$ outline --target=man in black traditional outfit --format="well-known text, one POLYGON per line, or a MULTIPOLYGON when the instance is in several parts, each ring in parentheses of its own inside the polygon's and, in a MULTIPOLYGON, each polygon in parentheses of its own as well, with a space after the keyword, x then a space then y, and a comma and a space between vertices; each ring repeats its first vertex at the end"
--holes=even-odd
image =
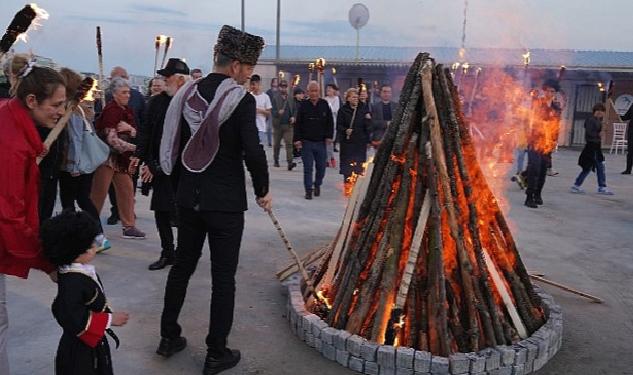
POLYGON ((177 58, 170 58, 165 68, 156 71, 166 79, 166 91, 154 96, 148 100, 145 120, 138 135, 137 157, 144 162, 145 166, 141 170, 141 177, 145 185, 150 183, 153 190, 150 209, 154 211, 155 220, 161 242, 162 251, 159 260, 149 265, 149 270, 160 270, 173 263, 175 250, 172 224, 176 217, 176 201, 171 177, 166 175, 160 167, 159 151, 165 117, 171 99, 176 93, 190 78, 189 68, 185 62, 177 58))
POLYGON ((161 321, 161 341, 156 353, 168 357, 185 348, 186 344, 178 319, 184 300, 188 283, 200 257, 205 240, 208 236, 211 258, 212 290, 209 332, 206 338, 207 350, 203 374, 215 374, 234 366, 240 361, 240 351, 227 349, 227 340, 233 321, 235 289, 235 278, 244 223, 244 212, 247 208, 244 161, 251 175, 258 205, 267 210, 271 209, 272 199, 270 194, 266 156, 259 140, 255 119, 256 109, 255 100, 242 85, 250 78, 264 44, 261 37, 242 32, 226 24, 221 30, 214 51, 214 71, 202 80, 186 83, 173 98, 166 115, 160 149, 161 167, 166 174, 179 171, 176 195, 179 215, 178 242, 175 262, 170 270, 165 291, 164 306, 161 321))

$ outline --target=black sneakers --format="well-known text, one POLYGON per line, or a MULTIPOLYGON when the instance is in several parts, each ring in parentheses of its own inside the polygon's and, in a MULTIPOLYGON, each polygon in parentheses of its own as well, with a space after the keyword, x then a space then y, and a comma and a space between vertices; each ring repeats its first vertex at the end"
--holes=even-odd
POLYGON ((173 339, 163 338, 162 337, 158 348, 156 351, 156 353, 167 358, 178 352, 183 350, 187 345, 186 338, 181 336, 173 339))
POLYGON ((312 190, 306 190, 305 195, 305 199, 310 200, 312 200, 312 190))
POLYGON ((203 371, 203 375, 210 375, 217 374, 225 370, 235 367, 239 362, 241 358, 240 350, 234 350, 226 348, 222 353, 216 353, 209 351, 208 352, 206 357, 203 371))
POLYGON ((154 270, 159 270, 163 269, 167 266, 173 264, 173 257, 161 257, 159 260, 149 265, 148 269, 153 271, 154 270))
POLYGON ((531 193, 530 194, 526 194, 526 199, 524 205, 530 208, 538 208, 538 206, 535 199, 535 194, 531 193))

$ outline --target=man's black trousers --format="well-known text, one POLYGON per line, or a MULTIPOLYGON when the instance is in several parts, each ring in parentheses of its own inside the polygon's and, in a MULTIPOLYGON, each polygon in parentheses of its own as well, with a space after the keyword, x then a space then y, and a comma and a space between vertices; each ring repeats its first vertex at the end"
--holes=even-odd
POLYGON ((181 335, 181 328, 177 321, 184 301, 189 280, 196 268, 206 238, 208 237, 211 261, 212 289, 209 328, 206 343, 209 349, 220 349, 224 348, 233 323, 234 302, 235 294, 235 275, 237 268, 241 241, 244 225, 244 212, 230 212, 196 211, 190 208, 179 207, 178 243, 175 262, 169 273, 165 290, 164 307, 161 319, 161 336, 165 338, 175 338, 181 335))

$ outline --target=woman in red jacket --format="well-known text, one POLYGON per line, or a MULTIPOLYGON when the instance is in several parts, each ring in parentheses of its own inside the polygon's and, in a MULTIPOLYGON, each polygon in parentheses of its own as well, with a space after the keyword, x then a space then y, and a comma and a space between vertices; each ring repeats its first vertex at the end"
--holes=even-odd
POLYGON ((64 113, 66 100, 64 79, 54 70, 47 68, 34 67, 32 62, 22 68, 17 80, 14 98, 0 102, 0 339, 0 374, 9 374, 6 350, 8 319, 6 305, 5 274, 26 278, 31 268, 39 269, 50 274, 55 279, 54 267, 43 259, 39 237, 39 226, 38 207, 39 171, 36 161, 37 156, 44 156, 46 152, 35 126, 53 127, 64 113))

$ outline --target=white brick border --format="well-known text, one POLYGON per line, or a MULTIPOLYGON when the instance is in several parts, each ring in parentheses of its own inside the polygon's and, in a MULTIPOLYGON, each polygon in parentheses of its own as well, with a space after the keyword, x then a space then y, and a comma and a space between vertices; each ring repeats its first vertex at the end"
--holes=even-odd
POLYGON ((298 276, 292 275, 284 284, 288 290, 287 316, 292 330, 301 340, 318 351, 325 357, 359 373, 370 375, 521 375, 534 372, 542 368, 558 351, 562 345, 563 329, 563 319, 561 307, 555 303, 552 297, 545 293, 535 285, 534 290, 542 299, 547 322, 530 337, 511 346, 500 346, 485 349, 475 353, 457 353, 447 357, 432 356, 429 352, 418 351, 410 348, 379 345, 364 338, 328 326, 322 319, 306 310, 300 287, 298 276))

